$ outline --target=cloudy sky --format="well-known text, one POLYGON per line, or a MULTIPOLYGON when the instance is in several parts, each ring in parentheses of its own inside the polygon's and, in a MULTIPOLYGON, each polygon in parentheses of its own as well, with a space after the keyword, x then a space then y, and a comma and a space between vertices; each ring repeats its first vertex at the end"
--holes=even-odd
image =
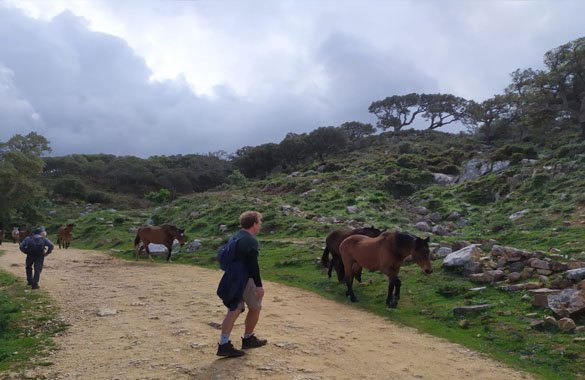
POLYGON ((217 1, 80 1, 54 0, 32 1, 0 0, 0 141, 34 131, 48 138, 55 157, 75 153, 100 153, 141 156, 205 153, 226 150, 229 154, 242 147, 281 141, 289 132, 302 133, 323 126, 337 126, 346 121, 376 122, 367 109, 372 101, 408 93, 448 93, 480 101, 502 92, 510 81, 510 73, 518 68, 541 68, 544 52, 584 35, 585 0, 500 1, 496 0, 438 0, 388 1, 379 0, 217 1))

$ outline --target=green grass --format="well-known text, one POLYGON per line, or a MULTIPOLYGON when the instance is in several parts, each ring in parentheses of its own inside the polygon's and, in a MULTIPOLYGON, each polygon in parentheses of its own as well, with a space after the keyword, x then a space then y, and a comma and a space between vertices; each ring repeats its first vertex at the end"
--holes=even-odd
POLYGON ((57 319, 57 310, 48 298, 40 292, 24 291, 28 288, 19 278, 0 270, 0 372, 7 371, 12 371, 16 372, 31 367, 42 365, 50 365, 50 363, 39 359, 46 355, 50 350, 54 349, 54 343, 52 339, 57 333, 64 331, 66 325, 57 319))
POLYGON ((276 174, 267 179, 248 179, 237 186, 223 185, 218 190, 188 195, 163 206, 151 209, 113 211, 102 208, 80 216, 85 204, 72 204, 56 208, 56 213, 48 223, 50 234, 67 219, 75 218, 73 247, 117 252, 120 257, 133 260, 134 229, 143 225, 150 217, 155 224, 172 223, 186 229, 188 239, 200 239, 204 247, 194 254, 180 253, 172 257, 175 263, 217 268, 217 263, 213 261, 217 248, 237 229, 237 216, 246 209, 257 209, 264 214, 263 232, 258 236, 262 244, 261 265, 263 278, 312 291, 337 302, 360 308, 482 352, 545 379, 573 379, 585 377, 585 350, 582 343, 574 343, 573 338, 584 334, 566 334, 552 329, 536 330, 530 328, 530 318, 541 319, 551 311, 533 308, 529 301, 522 300, 523 292, 505 293, 492 286, 478 292, 468 291, 476 286, 457 274, 443 271, 436 261, 434 275, 424 276, 414 264, 402 267, 402 295, 398 309, 390 312, 383 307, 388 284, 385 277, 375 273, 364 273, 364 284, 354 286, 359 303, 351 304, 345 296, 345 287, 328 278, 316 264, 321 255, 323 242, 329 232, 346 224, 351 220, 382 228, 398 228, 424 236, 412 227, 419 217, 412 211, 414 206, 424 206, 444 217, 455 210, 464 218, 465 223, 454 222, 454 236, 431 236, 431 242, 446 243, 462 240, 477 243, 493 240, 498 244, 527 250, 547 252, 555 247, 568 259, 585 261, 585 196, 582 191, 585 186, 585 158, 559 157, 539 149, 543 157, 538 164, 514 164, 502 172, 490 174, 472 181, 446 187, 427 184, 429 165, 447 166, 457 165, 483 151, 488 155, 487 147, 479 147, 464 136, 412 134, 407 144, 396 135, 381 136, 365 149, 330 158, 340 169, 333 172, 319 173, 313 170, 321 163, 313 162, 300 169, 302 176, 290 177, 285 173, 276 174), (487 311, 462 318, 453 315, 453 307, 483 303, 494 305, 487 311), (398 180, 420 190, 413 194, 398 194, 394 197, 390 187, 398 180), (424 155, 426 163, 411 156, 412 163, 401 160, 408 168, 398 165, 400 153, 408 152, 424 155), (510 220, 509 215, 525 209, 531 211, 518 220, 510 220), (352 204, 359 210, 352 215, 346 208, 352 204), (228 226, 227 234, 218 230, 219 223, 228 226), (461 319, 466 319, 466 327, 460 327, 461 319))
MULTIPOLYGON (((585 333, 576 334, 562 333, 553 329, 536 330, 529 327, 532 319, 541 319, 547 315, 552 315, 550 311, 532 306, 530 301, 522 299, 524 292, 504 292, 493 286, 487 286, 484 290, 470 291, 478 286, 456 274, 442 269, 439 261, 434 262, 434 273, 428 276, 423 274, 420 268, 414 264, 405 264, 401 270, 402 287, 401 298, 398 308, 391 311, 387 310, 384 303, 387 290, 387 278, 379 273, 364 272, 362 284, 353 284, 359 303, 351 303, 345 296, 346 285, 336 283, 335 276, 330 280, 317 263, 321 254, 321 245, 313 242, 292 244, 275 241, 273 237, 262 234, 258 235, 261 245, 260 267, 264 279, 307 290, 349 306, 359 308, 386 318, 418 329, 487 354, 513 367, 529 372, 542 379, 578 379, 584 376, 585 351, 582 342, 572 342, 575 336, 585 337, 585 333), (457 306, 491 304, 491 309, 480 313, 455 317, 453 310, 457 306), (467 327, 460 327, 460 320, 467 320, 467 327)), ((208 246, 214 244, 210 239, 203 249, 194 254, 178 253, 173 259, 176 264, 196 265, 215 269, 219 266, 213 259, 216 251, 208 246)), ((131 260, 131 250, 118 255, 131 260)), ((585 317, 575 321, 581 325, 585 324, 585 317)), ((156 258, 161 263, 164 258, 156 258)))

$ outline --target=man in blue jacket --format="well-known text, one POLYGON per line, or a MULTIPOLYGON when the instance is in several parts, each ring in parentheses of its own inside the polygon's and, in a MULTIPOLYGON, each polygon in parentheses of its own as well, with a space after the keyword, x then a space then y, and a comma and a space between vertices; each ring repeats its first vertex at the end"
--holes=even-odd
POLYGON ((32 289, 39 289, 39 282, 44 263, 44 258, 52 252, 54 246, 50 240, 44 236, 42 228, 38 228, 33 231, 33 236, 27 236, 20 244, 20 250, 27 255, 26 258, 25 264, 27 280, 32 289), (34 269, 34 276, 33 273, 33 267, 34 269))
POLYGON ((261 229, 262 223, 262 215, 255 211, 246 211, 239 216, 241 230, 232 239, 237 239, 236 252, 234 261, 226 271, 218 287, 218 294, 222 299, 228 310, 222 324, 220 339, 217 352, 217 356, 234 357, 245 355, 244 349, 257 348, 265 345, 267 340, 257 338, 254 333, 259 318, 264 290, 262 286, 258 261, 259 249, 259 243, 255 237, 261 229), (242 340, 242 350, 236 349, 230 341, 230 334, 239 315, 245 310, 244 302, 248 307, 245 323, 245 331, 242 340))

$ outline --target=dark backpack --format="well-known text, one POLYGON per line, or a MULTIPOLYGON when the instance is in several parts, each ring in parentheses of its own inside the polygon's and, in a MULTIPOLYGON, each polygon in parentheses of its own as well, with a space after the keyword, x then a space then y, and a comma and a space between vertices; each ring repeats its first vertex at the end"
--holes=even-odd
POLYGON ((217 257, 219 264, 220 268, 225 271, 229 269, 230 265, 235 261, 236 253, 236 248, 239 238, 232 237, 225 245, 221 246, 218 250, 217 257))
POLYGON ((30 254, 34 256, 43 256, 45 253, 45 238, 43 237, 31 236, 28 240, 28 241, 26 245, 26 254, 30 254))

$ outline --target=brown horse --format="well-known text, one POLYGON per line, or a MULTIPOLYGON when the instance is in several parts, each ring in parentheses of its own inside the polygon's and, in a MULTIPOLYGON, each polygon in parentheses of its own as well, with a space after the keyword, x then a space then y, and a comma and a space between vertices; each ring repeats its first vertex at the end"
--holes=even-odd
POLYGON ((73 229, 75 225, 72 223, 70 223, 65 226, 61 226, 57 231, 57 242, 59 246, 59 248, 62 248, 67 249, 70 245, 70 241, 71 243, 73 229))
MULTIPOLYGON (((342 283, 345 277, 344 266, 339 253, 339 246, 343 240, 352 235, 358 234, 373 237, 379 236, 382 231, 372 226, 352 230, 346 229, 339 229, 331 232, 326 238, 326 243, 321 260, 322 267, 328 267, 328 277, 331 278, 332 269, 335 268, 337 274, 338 282, 342 283), (329 253, 331 253, 331 261, 329 258, 329 253)), ((361 271, 355 275, 357 281, 361 283, 361 271)))
POLYGON ((182 247, 185 243, 186 237, 184 234, 184 229, 180 229, 172 225, 165 224, 160 226, 150 226, 139 228, 134 242, 135 250, 135 256, 136 260, 142 250, 146 250, 148 256, 152 261, 152 257, 148 246, 150 243, 161 244, 165 245, 168 251, 167 256, 167 261, 171 261, 171 253, 174 240, 177 239, 182 247), (140 241, 142 241, 142 246, 138 248, 140 241))
POLYGON ((18 241, 21 243, 26 237, 31 235, 31 231, 27 229, 20 229, 18 232, 18 241))
POLYGON ((406 257, 411 256, 414 262, 418 264, 427 275, 433 272, 430 259, 429 238, 423 239, 406 233, 396 232, 384 232, 380 236, 373 238, 361 235, 351 235, 340 244, 340 253, 345 269, 345 278, 347 286, 347 294, 353 303, 358 301, 352 289, 354 274, 363 267, 375 271, 379 271, 387 275, 389 280, 388 294, 386 300, 387 308, 396 308, 400 297, 401 280, 397 277, 401 266, 406 257))

